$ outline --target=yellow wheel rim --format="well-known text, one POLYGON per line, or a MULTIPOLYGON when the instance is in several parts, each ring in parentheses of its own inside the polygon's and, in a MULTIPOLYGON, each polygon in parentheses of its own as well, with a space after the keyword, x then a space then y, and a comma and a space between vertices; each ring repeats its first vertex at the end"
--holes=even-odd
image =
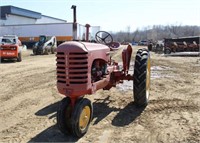
POLYGON ((148 100, 149 97, 149 95, 150 91, 149 93, 150 89, 150 76, 151 70, 150 57, 148 57, 147 66, 146 79, 146 97, 148 100))
POLYGON ((85 130, 87 127, 89 123, 91 114, 91 111, 89 106, 85 106, 82 111, 79 119, 79 126, 80 130, 85 130))

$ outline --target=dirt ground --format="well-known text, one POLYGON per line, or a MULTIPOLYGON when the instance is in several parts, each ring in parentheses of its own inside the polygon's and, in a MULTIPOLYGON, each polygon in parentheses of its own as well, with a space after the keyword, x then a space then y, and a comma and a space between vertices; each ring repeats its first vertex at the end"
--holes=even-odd
MULTIPOLYGON (((56 111, 60 100, 64 97, 58 93, 56 85, 56 66, 55 55, 35 56, 30 56, 31 50, 23 51, 23 61, 19 63, 6 61, 0 64, 0 142, 7 142, 11 143, 18 142, 104 142, 150 142, 148 143, 157 142, 167 143, 174 142, 189 142, 191 143, 200 142, 200 57, 165 57, 159 54, 151 53, 151 88, 149 105, 145 108, 136 108, 133 102, 132 80, 114 88, 109 91, 100 90, 93 95, 87 95, 86 97, 93 101, 94 115, 87 134, 80 139, 75 138, 71 136, 64 136, 58 129, 56 123, 56 111)), ((116 59, 120 59, 120 51, 113 56, 116 59)), ((133 47, 135 52, 138 47, 133 47)))

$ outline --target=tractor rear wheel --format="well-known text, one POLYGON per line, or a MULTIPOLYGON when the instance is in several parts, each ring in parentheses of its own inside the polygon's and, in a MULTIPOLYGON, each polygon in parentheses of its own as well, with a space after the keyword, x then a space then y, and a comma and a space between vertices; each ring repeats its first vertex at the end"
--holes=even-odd
POLYGON ((62 133, 66 134, 66 135, 71 133, 71 114, 72 112, 71 101, 69 97, 66 97, 62 99, 59 106, 57 113, 57 123, 58 127, 62 133))
POLYGON ((85 98, 81 98, 76 104, 74 108, 74 110, 72 114, 72 127, 73 135, 77 136, 78 137, 82 137, 87 131, 90 123, 92 119, 93 113, 93 108, 90 100, 85 98))
POLYGON ((137 106, 146 106, 148 103, 149 98, 150 82, 150 72, 151 68, 150 63, 150 55, 148 50, 146 49, 139 49, 137 52, 135 59, 134 72, 133 81, 134 79, 134 90, 133 88, 134 96, 134 101, 137 106))

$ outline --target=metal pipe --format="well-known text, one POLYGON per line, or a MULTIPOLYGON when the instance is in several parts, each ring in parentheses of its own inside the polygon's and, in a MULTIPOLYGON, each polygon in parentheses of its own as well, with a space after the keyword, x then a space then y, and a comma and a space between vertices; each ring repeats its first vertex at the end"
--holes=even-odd
POLYGON ((86 40, 88 43, 89 39, 89 31, 90 25, 88 24, 85 25, 86 29, 86 40))
POLYGON ((77 22, 76 17, 76 7, 77 6, 73 5, 72 4, 71 9, 73 9, 73 23, 76 23, 77 22))
POLYGON ((71 9, 73 9, 73 40, 77 40, 77 24, 76 21, 77 23, 76 16, 76 7, 77 6, 73 5, 72 4, 71 9))

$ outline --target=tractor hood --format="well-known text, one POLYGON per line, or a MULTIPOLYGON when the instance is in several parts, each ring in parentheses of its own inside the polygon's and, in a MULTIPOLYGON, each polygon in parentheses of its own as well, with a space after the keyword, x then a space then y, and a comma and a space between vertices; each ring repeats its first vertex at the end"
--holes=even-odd
POLYGON ((109 52, 110 50, 110 48, 108 46, 96 43, 82 42, 72 41, 68 41, 70 42, 66 42, 58 46, 57 51, 58 52, 88 52, 88 53, 96 51, 100 51, 109 52))

